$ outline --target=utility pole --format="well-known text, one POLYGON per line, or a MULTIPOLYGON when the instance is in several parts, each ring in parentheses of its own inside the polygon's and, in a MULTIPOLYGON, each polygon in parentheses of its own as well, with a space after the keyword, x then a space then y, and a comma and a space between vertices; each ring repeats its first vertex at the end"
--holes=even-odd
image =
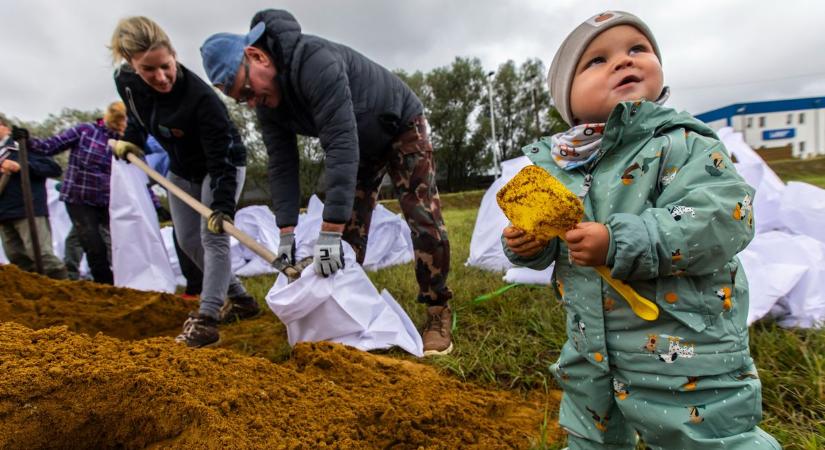
POLYGON ((494 173, 497 178, 501 175, 501 171, 499 159, 500 149, 496 136, 495 127, 494 108, 492 90, 493 90, 492 79, 495 74, 495 71, 491 71, 487 74, 488 88, 488 94, 490 111, 491 133, 493 144, 492 148, 494 164, 494 173))
POLYGON ((531 86, 531 90, 532 104, 534 114, 536 130, 536 135, 537 139, 541 139, 541 132, 538 109, 536 103, 536 90, 535 86, 531 86))
POLYGON ((541 138, 541 132, 538 108, 536 102, 536 88, 535 84, 536 74, 531 74, 527 79, 530 86, 532 108, 535 124, 536 138, 539 139, 541 138))

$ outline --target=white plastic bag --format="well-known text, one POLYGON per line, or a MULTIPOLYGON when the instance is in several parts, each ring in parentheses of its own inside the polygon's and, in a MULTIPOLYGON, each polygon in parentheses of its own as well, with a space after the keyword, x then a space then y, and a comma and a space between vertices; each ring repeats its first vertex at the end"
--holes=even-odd
POLYGON ((280 275, 266 298, 268 306, 286 326, 290 345, 302 342, 332 341, 352 346, 362 350, 370 350, 397 346, 416 356, 423 356, 423 343, 413 323, 388 292, 379 293, 360 266, 355 262, 353 250, 345 243, 345 268, 326 278, 316 274, 312 265, 303 270, 301 278, 288 285, 286 276, 280 275))
POLYGON ((141 170, 131 164, 113 159, 111 175, 111 187, 109 213, 112 248, 112 263, 115 286, 144 290, 174 293, 176 287, 175 278, 160 231, 156 212, 147 189, 148 178, 141 170))
MULTIPOLYGON (((413 250, 409 227, 404 219, 388 210, 383 205, 377 205, 372 215, 368 237, 368 244, 363 266, 365 270, 373 271, 394 265, 407 263, 413 260, 413 250)), ((324 205, 314 194, 309 200, 307 212, 300 215, 295 231, 296 251, 296 261, 313 255, 313 247, 320 231, 324 205)))
MULTIPOLYGON (((267 206, 257 205, 243 208, 236 212, 234 222, 235 226, 274 253, 277 251, 279 243, 279 234, 275 216, 267 206)), ((276 268, 233 238, 231 245, 232 265, 234 273, 239 276, 251 276, 276 272, 276 268)))

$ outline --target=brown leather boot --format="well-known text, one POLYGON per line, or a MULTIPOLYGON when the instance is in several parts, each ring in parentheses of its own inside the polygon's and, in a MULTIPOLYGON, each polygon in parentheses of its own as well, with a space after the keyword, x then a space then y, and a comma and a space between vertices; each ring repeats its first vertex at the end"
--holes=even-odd
POLYGON ((423 329, 422 333, 424 356, 439 355, 444 355, 448 354, 452 351, 453 347, 451 340, 452 312, 448 305, 442 306, 428 306, 427 311, 428 317, 423 329))

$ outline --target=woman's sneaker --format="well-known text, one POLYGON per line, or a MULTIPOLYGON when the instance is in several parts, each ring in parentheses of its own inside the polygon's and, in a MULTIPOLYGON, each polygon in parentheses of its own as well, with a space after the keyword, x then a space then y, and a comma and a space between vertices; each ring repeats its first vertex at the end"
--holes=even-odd
POLYGON ((216 345, 220 342, 220 337, 218 329, 218 322, 213 318, 206 316, 201 316, 195 313, 190 313, 188 318, 184 323, 182 333, 175 338, 176 342, 185 344, 189 347, 196 348, 201 348, 216 345))
POLYGON ((230 297, 225 303, 220 312, 219 322, 223 324, 231 323, 236 321, 254 318, 261 314, 261 309, 255 298, 247 294, 244 294, 236 297, 230 297))

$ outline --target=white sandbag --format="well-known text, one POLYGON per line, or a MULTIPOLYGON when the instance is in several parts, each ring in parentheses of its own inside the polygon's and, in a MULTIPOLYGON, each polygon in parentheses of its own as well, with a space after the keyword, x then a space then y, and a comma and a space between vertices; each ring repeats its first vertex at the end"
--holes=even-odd
POLYGON ((363 266, 365 270, 374 271, 391 266, 411 262, 414 257, 410 229, 407 223, 400 215, 396 214, 379 204, 373 211, 368 236, 368 244, 363 266))
MULTIPOLYGON (((235 226, 259 243, 274 253, 277 252, 279 241, 279 234, 275 216, 267 206, 259 205, 244 207, 236 212, 234 222, 235 226)), ((233 238, 231 244, 232 267, 235 274, 241 276, 251 276, 276 272, 273 266, 249 249, 242 245, 233 238)))
MULTIPOLYGON (((373 271, 394 265, 407 263, 413 260, 413 250, 409 227, 400 215, 395 214, 388 210, 382 205, 377 205, 372 216, 368 237, 368 245, 363 266, 366 270, 373 271)), ((296 260, 312 256, 313 248, 321 227, 324 204, 314 194, 309 200, 307 212, 299 216, 298 223, 295 230, 296 248, 296 260)))
POLYGON ((379 294, 360 265, 356 264, 353 250, 345 243, 345 268, 326 278, 316 274, 312 266, 307 267, 298 281, 288 284, 285 276, 280 275, 266 298, 267 304, 286 326, 290 346, 301 342, 334 341, 365 350, 379 349, 397 346, 416 356, 423 356, 423 345, 417 331, 407 315, 387 292, 379 294))
POLYGON ((502 175, 488 188, 483 197, 478 213, 471 239, 469 256, 465 265, 472 266, 494 271, 505 271, 513 266, 504 254, 500 239, 502 230, 510 223, 496 202, 496 193, 502 187, 524 167, 533 163, 525 156, 502 162, 502 175))
POLYGON ((496 202, 496 193, 523 168, 532 164, 527 156, 523 156, 502 162, 502 175, 488 188, 483 197, 471 239, 470 248, 470 253, 465 265, 493 271, 506 271, 503 280, 512 283, 535 284, 545 285, 549 283, 552 275, 553 265, 542 271, 538 271, 523 267, 514 267, 504 254, 501 239, 502 230, 510 223, 496 202))
POLYGON ((741 270, 744 270, 748 280, 749 294, 749 306, 747 320, 748 325, 766 316, 780 299, 788 295, 807 271, 807 267, 797 264, 792 264, 772 262, 766 256, 766 247, 770 253, 782 249, 774 248, 770 250, 774 243, 768 242, 761 244, 757 242, 738 254, 741 264, 741 270))
POLYGON ((147 188, 148 177, 134 165, 113 159, 112 166, 109 214, 112 246, 112 264, 114 276, 114 285, 149 291, 175 292, 176 282, 159 228, 156 212, 147 188))
POLYGON ((531 284, 542 285, 548 285, 550 284, 554 266, 553 262, 549 267, 543 270, 539 271, 523 267, 513 267, 509 268, 503 277, 503 280, 509 283, 531 284))
POLYGON ((796 283, 790 283, 785 274, 763 270, 768 275, 759 280, 759 272, 750 273, 754 264, 745 267, 750 283, 756 286, 751 288, 751 298, 760 297, 759 285, 763 283, 775 291, 781 292, 783 287, 791 288, 778 298, 769 315, 777 320, 778 324, 784 327, 798 327, 809 328, 822 325, 825 320, 825 259, 825 244, 811 237, 780 232, 768 232, 756 236, 746 250, 754 253, 760 265, 773 265, 780 264, 791 273, 801 268, 805 269, 796 283))
POLYGON ((794 234, 805 235, 825 243, 825 189, 806 183, 798 182, 789 182, 786 186, 782 196, 779 209, 777 214, 787 230, 794 234))
MULTIPOLYGON (((59 200, 59 192, 55 186, 59 183, 53 179, 46 179, 47 202, 54 254, 65 261, 65 241, 73 226, 64 203, 59 200)), ((84 253, 79 264, 78 273, 81 279, 91 279, 91 275, 86 256, 84 253)))
POLYGON ((62 259, 65 254, 65 240, 72 227, 72 224, 65 207, 65 203, 59 200, 59 191, 55 188, 58 182, 52 179, 46 179, 47 206, 49 211, 49 219, 53 244, 53 248, 55 255, 62 259))

